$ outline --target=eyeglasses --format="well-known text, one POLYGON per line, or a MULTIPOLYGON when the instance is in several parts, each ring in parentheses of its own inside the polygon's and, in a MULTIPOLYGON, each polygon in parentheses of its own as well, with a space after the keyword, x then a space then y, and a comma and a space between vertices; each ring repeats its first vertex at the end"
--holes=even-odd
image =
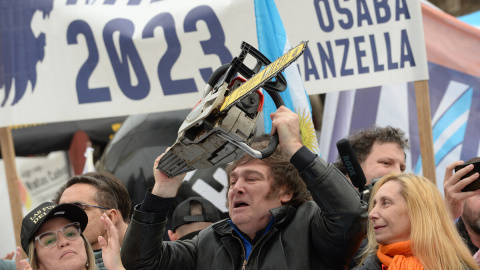
POLYGON ((80 224, 79 222, 75 222, 66 225, 59 230, 54 231, 48 231, 41 234, 36 237, 35 236, 35 240, 39 242, 42 246, 46 248, 50 248, 54 247, 57 243, 58 239, 58 233, 59 231, 69 240, 74 240, 76 239, 80 236, 81 232, 80 224))
POLYGON ((93 207, 102 209, 106 210, 110 210, 112 208, 107 208, 107 207, 91 205, 79 202, 74 202, 71 204, 73 204, 83 209, 84 210, 86 210, 86 207, 93 207))

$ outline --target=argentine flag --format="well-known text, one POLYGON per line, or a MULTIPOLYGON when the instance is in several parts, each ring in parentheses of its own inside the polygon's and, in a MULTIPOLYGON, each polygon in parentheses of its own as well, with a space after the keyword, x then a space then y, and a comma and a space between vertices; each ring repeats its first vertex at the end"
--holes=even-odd
MULTIPOLYGON (((281 19, 275 4, 274 0, 254 0, 258 43, 260 52, 262 53, 272 62, 290 50, 291 46, 288 39, 281 19)), ((299 115, 300 123, 300 128, 303 144, 315 153, 319 154, 319 147, 312 119, 311 108, 310 102, 305 90, 296 64, 292 63, 283 73, 287 81, 287 89, 280 93, 286 107, 295 112, 299 115)), ((270 113, 275 112, 276 108, 275 104, 268 94, 264 92, 265 99, 263 109, 264 117, 265 133, 271 132, 271 124, 270 113)))

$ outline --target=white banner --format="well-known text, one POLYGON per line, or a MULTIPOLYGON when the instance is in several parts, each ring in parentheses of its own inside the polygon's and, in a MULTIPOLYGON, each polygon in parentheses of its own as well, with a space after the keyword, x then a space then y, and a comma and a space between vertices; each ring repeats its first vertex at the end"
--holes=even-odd
MULTIPOLYGON (((0 110, 0 126, 88 119, 191 108, 197 103, 211 72, 239 54, 242 40, 257 46, 255 15, 252 1, 230 0, 212 0, 114 1, 38 0, 27 3, 16 1, 0 11, 7 24, 0 27, 3 56, 0 60, 0 110)), ((374 86, 389 83, 428 79, 420 4, 418 0, 380 1, 329 1, 325 0, 305 1, 277 0, 277 6, 293 47, 303 40, 309 40, 309 47, 297 63, 308 94, 374 86)))
POLYGON ((46 201, 51 201, 59 189, 70 177, 70 165, 67 158, 67 153, 63 151, 55 151, 57 152, 52 152, 46 157, 25 158, 17 157, 16 160, 17 173, 31 198, 33 206, 37 205, 46 201))

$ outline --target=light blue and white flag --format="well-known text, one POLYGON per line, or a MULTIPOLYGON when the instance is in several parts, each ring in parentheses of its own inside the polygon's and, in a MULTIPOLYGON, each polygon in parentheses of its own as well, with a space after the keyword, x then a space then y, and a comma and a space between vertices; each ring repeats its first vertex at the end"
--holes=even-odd
MULTIPOLYGON (((291 46, 288 39, 281 19, 276 6, 274 0, 254 0, 258 43, 260 52, 273 62, 276 59, 290 50, 291 46)), ((312 119, 310 100, 304 88, 302 80, 296 65, 293 64, 286 68, 283 73, 287 81, 287 89, 280 93, 286 107, 298 114, 300 119, 300 127, 303 144, 315 153, 319 153, 319 147, 312 119)), ((275 112, 276 107, 273 101, 267 93, 264 93, 265 99, 263 110, 264 116, 265 134, 271 131, 271 124, 270 113, 275 112)))

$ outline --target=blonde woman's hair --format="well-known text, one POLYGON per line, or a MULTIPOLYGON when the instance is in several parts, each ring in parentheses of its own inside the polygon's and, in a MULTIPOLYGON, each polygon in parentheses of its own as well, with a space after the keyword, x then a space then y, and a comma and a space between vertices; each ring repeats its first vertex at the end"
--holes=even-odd
MULTIPOLYGON (((89 243, 85 238, 83 234, 81 234, 84 244, 86 250, 87 256, 88 268, 86 265, 85 269, 88 270, 96 270, 98 269, 95 262, 95 258, 92 247, 89 243)), ((39 259, 37 255, 36 256, 35 245, 35 239, 32 239, 29 244, 28 248, 29 252, 27 255, 29 257, 29 261, 30 265, 32 268, 32 270, 38 270, 39 268, 39 259)))
MULTIPOLYGON (((455 227, 450 214, 447 209, 440 193, 435 185, 425 177, 412 174, 400 173, 391 173, 378 180, 375 184, 370 197, 369 208, 369 214, 373 208, 373 200, 379 188, 389 181, 397 181, 401 186, 401 194, 406 202, 407 210, 411 223, 411 234, 410 238, 411 242, 413 255, 421 262, 425 270, 452 269, 452 270, 469 269, 480 269, 476 263, 455 227)), ((368 237, 368 244, 362 253, 362 263, 370 254, 376 254, 379 245, 376 241, 374 231, 369 221, 367 237, 368 237)))

